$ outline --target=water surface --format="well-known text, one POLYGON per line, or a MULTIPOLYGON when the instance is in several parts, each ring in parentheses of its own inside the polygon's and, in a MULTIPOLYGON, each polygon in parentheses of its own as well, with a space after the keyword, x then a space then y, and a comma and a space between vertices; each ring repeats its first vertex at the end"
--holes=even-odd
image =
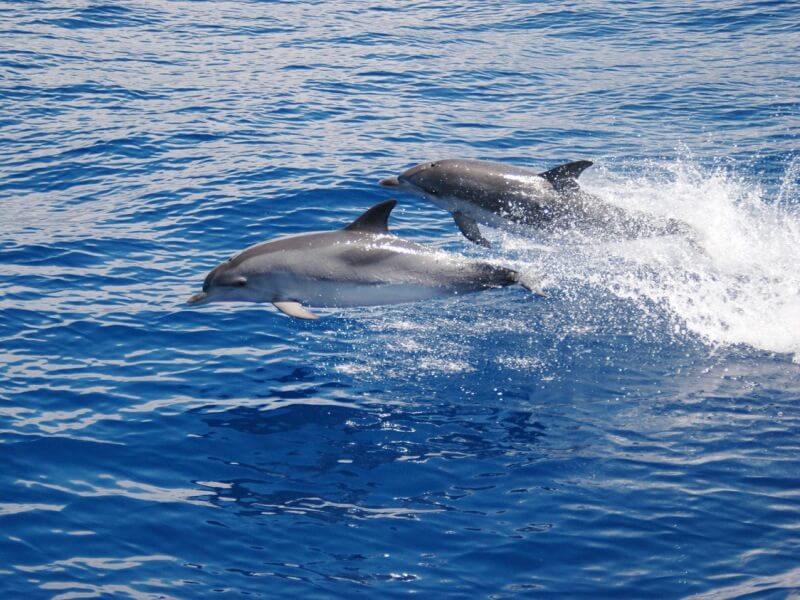
POLYGON ((800 435, 800 10, 794 2, 702 2, 666 8, 655 2, 501 3, 153 2, 7 2, 0 7, 0 484, 0 590, 8 598, 400 597, 786 597, 799 593, 800 435), (407 239, 540 273, 551 297, 537 299, 518 286, 452 300, 325 312, 321 321, 299 322, 257 305, 185 306, 209 269, 237 250, 275 236, 340 227, 389 194, 376 181, 420 161, 445 157, 495 159, 541 171, 572 159, 595 161, 581 179, 583 188, 613 204, 686 220, 699 233, 696 244, 680 236, 627 242, 526 238, 488 230, 495 247, 488 251, 466 243, 447 214, 420 199, 402 196, 390 224, 407 239))

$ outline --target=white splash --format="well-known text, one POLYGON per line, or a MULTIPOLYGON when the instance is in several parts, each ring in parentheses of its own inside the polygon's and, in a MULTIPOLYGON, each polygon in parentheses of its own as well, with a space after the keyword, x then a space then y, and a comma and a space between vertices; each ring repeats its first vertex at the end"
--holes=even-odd
MULTIPOLYGON (((665 165, 649 164, 641 175, 629 177, 598 169, 582 183, 584 189, 618 206, 679 219, 695 228, 694 239, 673 236, 611 243, 599 242, 568 246, 554 242, 547 254, 529 247, 523 253, 534 263, 545 261, 551 288, 573 288, 588 284, 640 306, 647 315, 653 305, 665 311, 675 331, 685 330, 701 337, 712 346, 746 344, 764 351, 793 354, 795 362, 800 362, 800 203, 797 181, 800 163, 796 158, 788 167, 779 191, 771 196, 762 186, 722 170, 706 170, 689 161, 677 161, 665 165)), ((504 235, 504 250, 521 250, 520 241, 504 235)))

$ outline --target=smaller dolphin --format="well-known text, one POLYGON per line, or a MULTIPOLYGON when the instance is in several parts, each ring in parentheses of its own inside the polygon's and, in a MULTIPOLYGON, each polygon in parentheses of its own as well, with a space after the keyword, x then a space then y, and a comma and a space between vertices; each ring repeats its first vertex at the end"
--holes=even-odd
POLYGON ((524 232, 532 228, 547 231, 577 231, 593 236, 632 238, 688 232, 691 228, 681 221, 661 218, 634 211, 625 211, 581 190, 577 180, 581 173, 594 163, 585 160, 567 163, 538 174, 519 167, 488 161, 458 159, 420 163, 397 176, 383 179, 379 185, 405 190, 423 196, 451 213, 462 234, 472 242, 485 246, 491 245, 480 232, 479 224, 524 232))
POLYGON ((290 316, 303 319, 319 318, 306 307, 341 307, 389 304, 431 299, 518 284, 543 296, 536 285, 517 271, 482 261, 431 249, 402 239, 388 232, 388 218, 397 201, 389 200, 372 207, 342 230, 299 234, 255 245, 232 257, 212 270, 205 279, 202 291, 189 298, 188 303, 193 305, 222 301, 270 302, 280 311, 290 316))

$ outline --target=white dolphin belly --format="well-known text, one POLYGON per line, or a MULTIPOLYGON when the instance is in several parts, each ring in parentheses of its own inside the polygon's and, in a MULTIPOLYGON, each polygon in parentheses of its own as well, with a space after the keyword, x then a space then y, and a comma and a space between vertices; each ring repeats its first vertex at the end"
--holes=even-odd
POLYGON ((365 284, 342 282, 323 282, 317 281, 304 285, 293 286, 294 290, 283 290, 287 295, 296 297, 297 301, 310 306, 339 308, 361 306, 373 306, 413 302, 451 296, 456 292, 451 288, 409 284, 365 284))

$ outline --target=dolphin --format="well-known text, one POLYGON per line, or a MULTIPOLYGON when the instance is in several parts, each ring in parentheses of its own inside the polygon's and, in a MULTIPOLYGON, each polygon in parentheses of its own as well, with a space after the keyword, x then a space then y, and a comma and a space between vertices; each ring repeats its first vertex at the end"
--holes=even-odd
POLYGON ((517 271, 487 262, 425 247, 402 239, 389 232, 388 218, 397 201, 389 200, 372 207, 343 229, 294 235, 255 245, 233 256, 208 273, 201 291, 189 298, 188 303, 195 305, 223 301, 270 302, 283 314, 302 319, 319 318, 306 307, 339 307, 380 305, 432 299, 518 284, 540 295, 544 295, 535 283, 517 271))
POLYGON ((538 174, 519 167, 490 161, 451 159, 418 164, 397 176, 382 179, 380 185, 421 195, 451 213, 462 234, 470 241, 487 247, 491 245, 481 232, 478 224, 525 233, 535 229, 551 232, 576 230, 588 235, 633 238, 690 232, 691 228, 681 221, 658 217, 617 207, 581 190, 577 180, 581 173, 594 163, 587 160, 570 162, 538 174))

